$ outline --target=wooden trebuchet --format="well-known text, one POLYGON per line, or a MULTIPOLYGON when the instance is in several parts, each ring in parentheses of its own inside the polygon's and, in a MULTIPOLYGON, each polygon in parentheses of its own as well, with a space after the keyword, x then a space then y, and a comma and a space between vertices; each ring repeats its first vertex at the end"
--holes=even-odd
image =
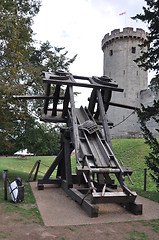
MULTIPOLYGON (((53 73, 44 72, 44 82, 46 85, 46 94, 40 98, 44 98, 44 106, 41 115, 41 120, 53 123, 65 123, 65 127, 61 128, 61 148, 59 153, 46 173, 43 178, 38 180, 38 190, 44 189, 44 184, 56 184, 64 189, 65 192, 73 199, 87 212, 90 217, 98 217, 98 203, 116 203, 120 204, 135 214, 142 214, 142 205, 135 203, 137 194, 129 189, 125 182, 126 175, 131 180, 132 169, 124 167, 123 163, 118 161, 113 151, 109 130, 109 124, 107 118, 107 111, 110 105, 134 109, 133 107, 110 102, 112 93, 114 91, 122 92, 123 90, 111 79, 105 76, 101 77, 86 77, 73 75, 67 72, 60 71, 53 73), (73 90, 74 87, 92 88, 91 96, 88 99, 88 105, 76 109, 73 90), (72 174, 71 158, 71 154, 73 150, 75 151, 76 165, 76 174, 72 174), (113 179, 117 179, 120 186, 119 189, 113 179), (52 174, 56 170, 56 177, 54 178, 52 174)), ((19 98, 26 98, 31 99, 27 96, 23 97, 19 95, 19 98)))

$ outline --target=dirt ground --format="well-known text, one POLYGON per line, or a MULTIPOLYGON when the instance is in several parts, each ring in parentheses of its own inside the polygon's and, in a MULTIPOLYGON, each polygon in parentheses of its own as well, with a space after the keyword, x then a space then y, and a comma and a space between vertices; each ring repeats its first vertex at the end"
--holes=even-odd
POLYGON ((129 239, 131 240, 136 239, 140 239, 147 240, 145 239, 158 240, 159 238, 159 220, 149 221, 136 221, 123 223, 113 223, 93 224, 68 226, 62 227, 63 226, 57 227, 46 227, 42 224, 36 223, 35 218, 29 219, 18 214, 18 213, 6 211, 4 203, 0 204, 0 239, 15 240, 15 239, 32 240, 58 239, 61 240, 82 240, 80 239, 106 240, 104 239, 111 240, 117 239, 120 240, 129 239))

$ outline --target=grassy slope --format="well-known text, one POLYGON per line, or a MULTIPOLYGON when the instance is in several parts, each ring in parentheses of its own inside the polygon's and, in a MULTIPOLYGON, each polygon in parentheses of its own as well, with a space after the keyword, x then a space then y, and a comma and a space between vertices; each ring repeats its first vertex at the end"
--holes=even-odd
MULTIPOLYGON (((148 171, 147 180, 147 190, 146 194, 143 190, 144 182, 144 168, 146 167, 144 157, 149 152, 148 146, 144 144, 144 139, 121 139, 119 140, 113 140, 113 147, 115 155, 116 155, 117 159, 121 159, 126 167, 131 167, 133 171, 132 179, 134 182, 134 186, 128 183, 131 188, 136 190, 139 194, 145 195, 159 202, 159 195, 156 191, 156 187, 150 176, 150 171, 148 171)), ((41 161, 40 170, 38 176, 40 179, 43 175, 51 164, 54 158, 54 157, 50 156, 48 157, 36 157, 16 158, 11 157, 9 158, 0 158, 0 171, 1 173, 4 169, 8 169, 8 176, 11 182, 15 177, 20 176, 24 182, 27 179, 28 175, 34 164, 36 160, 40 159, 41 161)), ((2 182, 1 178, 2 174, 0 174, 0 185, 2 189, 2 182)), ((73 168, 75 172, 74 157, 73 159, 73 168)))
POLYGON ((149 151, 149 147, 145 144, 143 139, 122 139, 118 140, 113 140, 113 144, 114 152, 118 159, 121 159, 126 167, 130 167, 133 171, 132 177, 131 177, 134 183, 133 187, 127 180, 128 186, 132 189, 133 189, 139 193, 139 194, 151 199, 159 202, 159 193, 157 193, 156 185, 154 183, 150 175, 151 170, 147 169, 147 192, 143 191, 144 185, 144 168, 148 168, 147 167, 145 163, 145 157, 148 153, 149 151))
MULTIPOLYGON (((143 189, 144 172, 144 168, 146 168, 144 156, 147 155, 149 150, 147 145, 145 145, 143 139, 123 139, 119 140, 113 140, 113 146, 115 154, 119 160, 121 159, 126 167, 131 167, 131 168, 133 171, 132 179, 133 179, 135 186, 135 188, 143 189)), ((147 189, 152 190, 156 190, 155 186, 150 178, 148 176, 147 189)))

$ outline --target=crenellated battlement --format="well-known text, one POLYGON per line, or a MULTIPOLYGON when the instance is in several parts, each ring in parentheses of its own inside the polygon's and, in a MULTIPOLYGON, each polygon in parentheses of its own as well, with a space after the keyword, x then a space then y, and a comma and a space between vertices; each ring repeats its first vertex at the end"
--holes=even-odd
POLYGON ((143 29, 139 28, 136 29, 136 31, 132 29, 134 28, 129 27, 125 27, 127 28, 123 28, 123 31, 120 31, 120 29, 116 29, 112 31, 111 30, 111 34, 107 33, 104 37, 102 41, 102 49, 104 49, 106 45, 113 41, 114 40, 122 39, 127 38, 134 38, 138 39, 143 40, 146 38, 147 34, 143 29))

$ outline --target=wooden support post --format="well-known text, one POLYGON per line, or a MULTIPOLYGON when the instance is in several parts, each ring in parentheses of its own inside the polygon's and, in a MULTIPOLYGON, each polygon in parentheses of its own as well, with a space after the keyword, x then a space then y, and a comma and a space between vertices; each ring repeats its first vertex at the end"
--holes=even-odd
POLYGON ((64 119, 67 115, 68 111, 68 105, 70 100, 69 95, 69 87, 67 87, 65 93, 65 97, 63 103, 63 109, 62 116, 64 119))
POLYGON ((143 204, 138 204, 134 202, 135 203, 130 203, 122 204, 123 207, 127 209, 126 210, 131 212, 136 215, 142 215, 143 210, 142 205, 143 204))
POLYGON ((105 111, 102 97, 100 90, 97 90, 97 96, 99 105, 99 109, 102 122, 105 136, 106 143, 107 141, 112 150, 112 144, 110 139, 110 135, 108 125, 105 111))
POLYGON ((30 172, 26 181, 26 182, 30 182, 28 181, 30 180, 33 173, 38 164, 38 161, 41 161, 39 160, 37 160, 34 165, 30 172))
MULTIPOLYGON (((49 101, 49 99, 45 99, 44 106, 44 114, 48 114, 47 113, 49 101)), ((50 88, 51 84, 49 83, 47 83, 46 86, 46 96, 50 96, 50 94, 51 86, 50 88)))
POLYGON ((80 191, 75 188, 69 188, 68 190, 67 185, 67 184, 65 180, 63 180, 61 184, 62 189, 76 202, 80 205, 83 210, 88 214, 88 216, 93 218, 94 217, 98 217, 98 206, 94 204, 93 204, 87 199, 86 195, 82 194, 80 191))
POLYGON ((38 172, 40 166, 41 160, 38 160, 37 162, 37 166, 36 171, 34 176, 33 181, 36 181, 37 176, 38 172))
POLYGON ((46 173, 43 178, 43 180, 45 180, 49 179, 49 178, 55 169, 57 165, 58 167, 59 162, 62 160, 63 156, 63 150, 62 148, 52 164, 51 165, 46 173))
POLYGON ((147 170, 148 169, 144 168, 144 191, 146 191, 146 187, 147 177, 147 170))
POLYGON ((65 166, 65 171, 67 186, 69 188, 73 187, 72 178, 71 164, 70 149, 70 142, 69 140, 71 139, 65 139, 64 142, 64 150, 65 166))
POLYGON ((71 107, 72 122, 73 130, 73 135, 75 148, 76 158, 76 162, 78 162, 79 158, 79 137, 78 128, 76 116, 75 109, 74 95, 73 91, 73 87, 71 85, 69 88, 70 99, 71 107))
POLYGON ((52 116, 56 116, 57 114, 57 105, 59 100, 60 88, 61 85, 57 85, 55 89, 54 95, 53 98, 54 96, 53 103, 52 116))
POLYGON ((7 200, 7 178, 8 170, 3 170, 3 174, 4 188, 4 200, 7 200))
POLYGON ((96 89, 93 89, 91 95, 89 99, 89 104, 88 108, 90 112, 92 115, 93 116, 95 106, 96 102, 96 89))

